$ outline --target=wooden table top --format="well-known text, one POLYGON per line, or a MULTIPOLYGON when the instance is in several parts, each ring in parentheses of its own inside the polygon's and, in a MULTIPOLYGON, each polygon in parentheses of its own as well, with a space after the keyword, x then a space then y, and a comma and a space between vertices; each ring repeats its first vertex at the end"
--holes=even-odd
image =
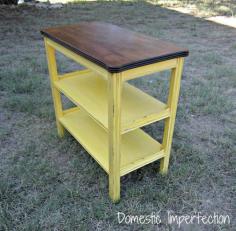
POLYGON ((125 29, 115 25, 99 22, 82 22, 82 23, 75 25, 62 26, 58 27, 42 29, 41 33, 52 40, 74 52, 99 65, 112 73, 119 72, 137 67, 175 58, 180 57, 184 57, 188 55, 188 49, 180 48, 171 43, 125 29))

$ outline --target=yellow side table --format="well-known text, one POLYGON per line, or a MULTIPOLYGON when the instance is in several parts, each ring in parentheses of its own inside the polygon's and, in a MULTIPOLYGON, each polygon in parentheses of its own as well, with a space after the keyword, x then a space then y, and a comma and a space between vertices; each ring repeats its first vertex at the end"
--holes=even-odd
POLYGON ((111 24, 98 22, 85 22, 75 25, 43 29, 41 32, 44 36, 54 104, 58 133, 62 138, 65 127, 109 175, 109 196, 115 203, 120 197, 120 177, 154 161, 160 159, 160 173, 167 173, 177 107, 184 57, 188 55, 188 50, 177 47, 173 44, 130 31, 111 24), (131 85, 127 81, 138 77, 169 69, 171 70, 171 76, 168 102, 164 103, 157 100, 131 85), (85 67, 87 69, 61 75, 57 71, 55 51, 60 52, 85 67), (139 128, 162 119, 166 120, 163 139, 161 144, 139 128), (61 99, 61 92, 77 106, 63 111, 61 99))

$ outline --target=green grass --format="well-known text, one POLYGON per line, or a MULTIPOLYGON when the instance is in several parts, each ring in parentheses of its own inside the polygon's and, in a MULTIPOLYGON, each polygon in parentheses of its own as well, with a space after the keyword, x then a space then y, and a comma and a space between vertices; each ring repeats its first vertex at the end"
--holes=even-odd
POLYGON ((203 16, 213 16, 218 15, 235 16, 236 11, 236 7, 235 2, 234 0, 152 0, 151 2, 157 3, 163 5, 163 6, 180 7, 178 6, 185 7, 195 7, 197 11, 197 13, 203 16))
MULTIPOLYGON (((235 172, 236 134, 235 121, 236 115, 235 94, 236 82, 235 59, 236 51, 234 38, 236 34, 235 30, 196 18, 165 9, 152 4, 139 1, 135 2, 86 2, 66 5, 63 9, 53 10, 38 9, 24 6, 18 8, 0 7, 0 37, 2 46, 0 48, 0 148, 0 230, 156 230, 177 230, 175 226, 167 224, 167 211, 172 211, 180 215, 193 213, 198 210, 204 214, 220 213, 230 215, 232 223, 228 225, 195 225, 183 227, 179 230, 234 230, 235 224, 234 214, 235 188, 235 172), (122 177, 121 202, 113 205, 108 198, 108 182, 107 175, 75 140, 68 134, 61 140, 57 135, 43 41, 39 32, 40 28, 56 25, 75 23, 92 20, 111 22, 130 29, 168 40, 189 48, 191 54, 186 60, 181 87, 181 91, 172 148, 169 172, 167 176, 161 176, 158 172, 159 165, 158 161, 122 177), (117 211, 132 215, 147 215, 153 212, 159 212, 163 221, 160 226, 146 225, 132 225, 118 224, 117 211)), ((157 74, 132 81, 130 82, 155 97, 166 101, 169 77, 167 72, 157 74)), ((76 69, 78 65, 68 60, 62 55, 58 55, 59 69, 61 73, 76 69)), ((144 128, 150 134, 160 141, 164 123, 155 123, 144 128)), ((68 105, 68 103, 63 97, 63 101, 68 105)))

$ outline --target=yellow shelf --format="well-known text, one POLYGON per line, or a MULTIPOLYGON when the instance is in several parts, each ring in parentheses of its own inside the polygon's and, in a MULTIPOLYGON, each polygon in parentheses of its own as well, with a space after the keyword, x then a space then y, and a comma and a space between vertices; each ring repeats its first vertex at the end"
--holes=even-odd
MULTIPOLYGON (((108 145, 108 135, 106 131, 102 128, 90 117, 80 109, 72 109, 65 112, 64 116, 60 118, 60 121, 64 127, 68 130, 91 155, 100 165, 108 174, 109 170, 108 145)), ((160 143, 159 143, 139 128, 122 136, 121 147, 121 167, 120 172, 121 176, 163 157, 164 156, 164 152, 160 143)))
MULTIPOLYGON (((108 128, 108 106, 107 99, 108 101, 107 88, 107 80, 91 72, 84 72, 83 74, 71 76, 66 78, 63 78, 55 82, 54 83, 55 87, 61 91, 64 94, 73 102, 88 113, 98 124, 107 130, 108 128)), ((170 111, 167 107, 167 105, 155 99, 147 94, 136 88, 127 83, 123 83, 122 103, 122 107, 121 126, 122 134, 135 129, 159 120, 166 118, 170 115, 170 111)))

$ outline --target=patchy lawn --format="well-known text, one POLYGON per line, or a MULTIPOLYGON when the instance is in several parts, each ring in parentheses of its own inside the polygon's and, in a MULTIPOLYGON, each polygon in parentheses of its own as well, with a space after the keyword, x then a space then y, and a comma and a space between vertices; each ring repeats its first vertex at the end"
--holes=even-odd
MULTIPOLYGON (((236 133, 236 40, 236 30, 231 28, 158 7, 152 4, 139 2, 89 2, 74 4, 70 4, 61 9, 39 9, 23 6, 15 8, 0 6, 0 108, 0 230, 175 230, 175 226, 167 224, 167 211, 182 215, 197 212, 207 215, 215 213, 231 216, 231 225, 201 225, 181 226, 181 230, 232 230, 235 225, 235 173, 236 133), (169 174, 164 177, 158 173, 159 162, 149 165, 122 178, 121 199, 119 204, 112 204, 108 198, 108 186, 107 175, 68 133, 63 140, 57 137, 43 41, 39 31, 43 27, 75 23, 92 20, 105 21, 160 38, 168 40, 189 48, 190 56, 186 59, 170 163, 169 174), (163 221, 160 226, 148 225, 132 225, 118 224, 117 211, 132 215, 140 214, 147 215, 158 211, 163 221)), ((165 99, 168 85, 168 73, 164 72, 133 81, 131 82, 157 98, 165 99)), ((70 71, 78 66, 60 55, 58 58, 61 71, 70 71)), ((157 123, 148 127, 144 129, 159 139, 163 123, 157 123)))
POLYGON ((235 0, 151 0, 149 1, 155 4, 156 3, 161 4, 161 5, 169 7, 182 7, 187 8, 192 10, 195 15, 200 15, 204 17, 211 16, 223 15, 228 16, 235 16, 236 12, 236 7, 235 0))

